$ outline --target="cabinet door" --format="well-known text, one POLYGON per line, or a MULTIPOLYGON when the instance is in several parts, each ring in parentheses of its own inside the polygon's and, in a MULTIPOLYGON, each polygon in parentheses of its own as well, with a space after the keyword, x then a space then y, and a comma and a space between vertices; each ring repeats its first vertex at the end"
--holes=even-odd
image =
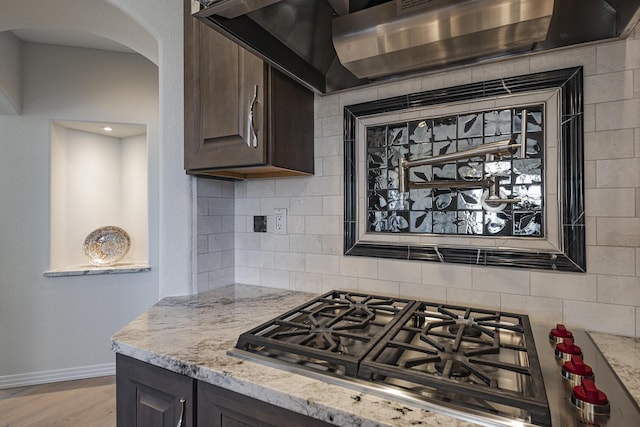
POLYGON ((197 418, 199 426, 216 427, 279 427, 283 426, 292 427, 326 427, 331 425, 322 421, 263 402, 207 383, 197 381, 197 418))
POLYGON ((194 380, 188 377, 171 372, 122 355, 116 354, 116 383, 117 427, 189 427, 193 426, 194 390, 194 380))
POLYGON ((257 165, 266 164, 265 77, 265 63, 216 31, 190 16, 185 16, 185 167, 190 170, 197 169, 257 165))

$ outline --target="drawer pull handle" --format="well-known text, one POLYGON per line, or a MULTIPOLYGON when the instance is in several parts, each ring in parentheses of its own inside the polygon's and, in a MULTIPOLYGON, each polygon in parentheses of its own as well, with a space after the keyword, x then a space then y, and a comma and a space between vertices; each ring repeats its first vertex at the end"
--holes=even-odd
POLYGON ((250 104, 248 123, 249 126, 247 144, 249 147, 258 148, 258 131, 255 126, 254 121, 254 112, 255 106, 258 102, 258 85, 255 85, 253 98, 250 104))
POLYGON ((180 402, 181 407, 180 412, 180 416, 176 427, 183 427, 183 422, 185 410, 185 404, 186 400, 183 398, 181 398, 179 402, 180 402))

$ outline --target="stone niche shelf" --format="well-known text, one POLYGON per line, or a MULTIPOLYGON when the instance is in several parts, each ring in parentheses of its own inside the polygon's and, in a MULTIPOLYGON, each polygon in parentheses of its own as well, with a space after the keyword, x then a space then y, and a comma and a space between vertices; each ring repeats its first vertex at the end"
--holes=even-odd
POLYGON ((79 276, 111 274, 134 273, 147 272, 151 270, 150 266, 144 263, 119 263, 109 266, 103 266, 83 265, 73 266, 46 271, 42 275, 46 277, 56 277, 79 276))

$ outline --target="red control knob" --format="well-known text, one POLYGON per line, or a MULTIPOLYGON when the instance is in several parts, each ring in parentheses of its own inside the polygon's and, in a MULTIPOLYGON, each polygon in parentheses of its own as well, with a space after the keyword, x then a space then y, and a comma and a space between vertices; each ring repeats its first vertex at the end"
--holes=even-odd
POLYGON ((598 405, 603 406, 608 404, 608 399, 605 393, 598 389, 595 384, 592 380, 584 379, 581 384, 581 385, 574 387, 573 392, 574 397, 580 401, 588 403, 594 405, 598 405))
POLYGON ((557 343, 564 341, 564 339, 569 338, 573 338, 572 332, 566 329, 563 324, 557 324, 556 328, 551 329, 549 336, 550 341, 557 343))
POLYGON ((557 344, 555 348, 555 353, 556 357, 560 358, 566 361, 570 360, 572 355, 577 355, 581 356, 582 354, 581 348, 573 343, 573 339, 567 338, 562 342, 557 344))
POLYGON ((571 360, 564 363, 563 367, 567 372, 584 377, 589 377, 593 376, 593 372, 591 367, 589 365, 585 364, 581 356, 577 355, 572 355, 571 360))

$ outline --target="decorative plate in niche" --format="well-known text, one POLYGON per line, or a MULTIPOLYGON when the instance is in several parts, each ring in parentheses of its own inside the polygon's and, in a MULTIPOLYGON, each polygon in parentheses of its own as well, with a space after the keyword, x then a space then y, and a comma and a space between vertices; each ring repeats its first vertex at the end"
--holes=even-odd
POLYGON ((84 242, 84 251, 91 264, 98 266, 108 266, 114 264, 125 256, 130 248, 130 238, 127 232, 120 227, 112 226, 105 226, 92 231, 86 238, 84 242))

